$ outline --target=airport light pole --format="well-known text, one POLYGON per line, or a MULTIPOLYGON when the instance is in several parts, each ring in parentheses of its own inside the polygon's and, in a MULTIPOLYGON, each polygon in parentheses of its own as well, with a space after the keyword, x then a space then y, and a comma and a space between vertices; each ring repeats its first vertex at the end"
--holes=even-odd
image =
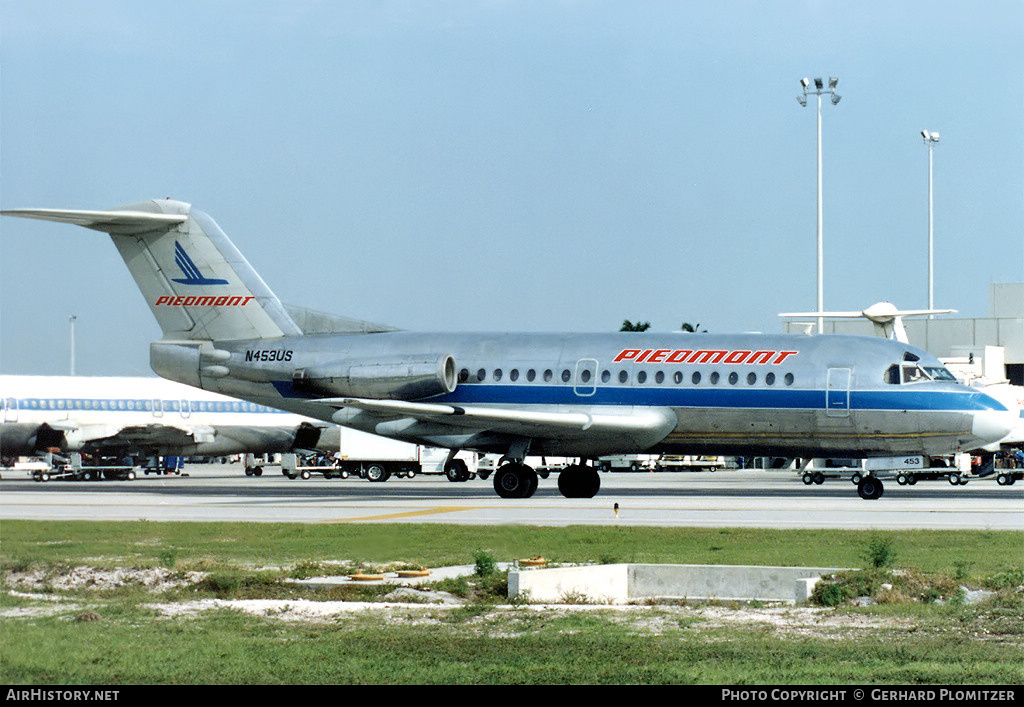
MULTIPOLYGON (((934 243, 933 220, 933 148, 939 143, 940 137, 939 133, 925 130, 920 132, 924 142, 927 147, 929 159, 928 164, 928 309, 934 309, 934 266, 933 247, 934 243)), ((933 319, 935 315, 929 315, 929 319, 933 319)))
MULTIPOLYGON (((804 95, 796 97, 801 106, 806 107, 808 95, 815 95, 817 99, 817 312, 824 312, 823 295, 823 219, 822 178, 822 122, 821 101, 822 95, 830 95, 832 104, 837 105, 842 98, 835 91, 839 79, 835 77, 829 77, 827 89, 822 78, 813 78, 813 89, 811 80, 806 77, 800 80, 804 95)), ((819 315, 818 320, 818 334, 824 333, 824 317, 819 315)))
POLYGON ((70 375, 75 376, 75 323, 77 318, 74 314, 69 316, 70 332, 70 375))

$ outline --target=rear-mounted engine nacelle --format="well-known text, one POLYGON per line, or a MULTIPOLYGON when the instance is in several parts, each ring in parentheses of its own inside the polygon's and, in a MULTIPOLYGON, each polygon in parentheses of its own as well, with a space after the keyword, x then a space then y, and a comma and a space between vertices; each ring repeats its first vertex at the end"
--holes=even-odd
POLYGON ((445 354, 429 356, 405 356, 398 358, 377 359, 371 362, 348 361, 296 370, 293 376, 294 387, 298 390, 319 395, 360 397, 365 398, 414 400, 454 392, 457 382, 456 366, 453 356, 445 354))

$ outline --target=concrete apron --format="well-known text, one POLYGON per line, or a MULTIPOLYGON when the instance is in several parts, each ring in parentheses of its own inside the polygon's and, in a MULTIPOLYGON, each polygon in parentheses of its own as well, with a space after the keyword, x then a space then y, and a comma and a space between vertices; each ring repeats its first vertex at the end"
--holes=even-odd
POLYGON ((680 599, 746 601, 754 600, 793 603, 806 602, 820 578, 844 570, 840 568, 777 567, 764 566, 614 564, 544 569, 511 568, 508 579, 508 594, 510 599, 517 598, 533 602, 591 603, 624 604, 646 599, 680 599))

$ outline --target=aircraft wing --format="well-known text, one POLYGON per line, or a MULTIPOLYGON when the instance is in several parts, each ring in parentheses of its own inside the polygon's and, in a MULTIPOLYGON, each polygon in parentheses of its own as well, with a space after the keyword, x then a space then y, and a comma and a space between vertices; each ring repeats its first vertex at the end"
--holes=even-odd
POLYGON ((79 425, 71 420, 44 423, 53 429, 63 433, 68 442, 74 447, 112 448, 185 447, 199 443, 212 441, 216 432, 214 428, 204 425, 184 427, 159 424, 122 426, 106 425, 79 425))
POLYGON ((483 405, 462 405, 354 398, 333 398, 316 401, 338 408, 350 408, 393 419, 410 418, 420 421, 451 427, 453 433, 486 431, 494 433, 532 438, 553 439, 569 436, 576 438, 587 436, 597 439, 627 436, 637 440, 638 446, 650 446, 662 440, 678 423, 673 411, 668 408, 601 407, 599 410, 576 405, 569 409, 500 408, 483 405))

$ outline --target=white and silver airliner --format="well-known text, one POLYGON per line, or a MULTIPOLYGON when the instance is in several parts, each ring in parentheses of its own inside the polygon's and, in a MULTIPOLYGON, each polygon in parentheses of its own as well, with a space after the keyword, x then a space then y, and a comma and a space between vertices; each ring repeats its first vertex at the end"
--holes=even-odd
POLYGON ((36 454, 54 449, 105 457, 222 456, 242 453, 265 454, 298 450, 337 449, 338 427, 252 402, 242 401, 156 377, 30 376, 0 375, 0 457, 5 459, 36 454))
MULTIPOLYGON (((601 480, 587 460, 609 454, 646 453, 882 458, 949 454, 1003 438, 1011 426, 1004 405, 977 390, 959 384, 934 356, 906 344, 873 337, 624 333, 592 334, 414 333, 282 304, 210 216, 188 204, 168 199, 148 201, 104 211, 17 209, 3 214, 75 224, 109 233, 163 331, 163 338, 151 344, 151 365, 158 375, 197 387, 392 438, 451 449, 450 461, 459 449, 504 455, 493 481, 496 492, 507 499, 532 496, 539 477, 524 461, 527 454, 581 458, 559 474, 558 488, 567 498, 596 495, 601 480)), ((858 488, 862 498, 878 498, 881 482, 868 474, 858 488)))

